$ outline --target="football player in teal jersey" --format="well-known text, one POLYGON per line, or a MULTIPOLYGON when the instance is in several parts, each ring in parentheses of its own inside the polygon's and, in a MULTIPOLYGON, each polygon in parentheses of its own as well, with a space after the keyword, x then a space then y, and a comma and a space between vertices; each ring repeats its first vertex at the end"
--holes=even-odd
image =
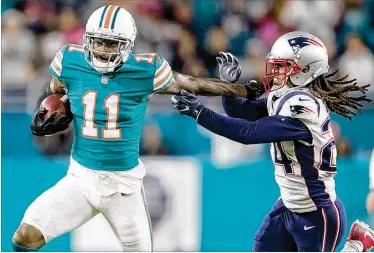
POLYGON ((137 32, 135 22, 131 14, 121 7, 109 4, 94 11, 87 22, 83 45, 68 44, 58 51, 49 68, 53 77, 48 88, 39 98, 31 127, 32 134, 39 136, 47 136, 67 129, 72 120, 74 127, 74 137, 68 174, 54 186, 42 194, 29 206, 19 227, 13 236, 13 247, 15 251, 36 251, 51 240, 82 225, 97 214, 102 213, 111 226, 124 251, 152 251, 152 235, 147 206, 145 201, 142 180, 146 172, 143 164, 139 159, 139 145, 148 101, 155 94, 178 94, 184 89, 203 95, 251 97, 255 92, 247 86, 234 85, 215 79, 196 78, 173 72, 165 59, 157 53, 143 54, 131 54, 137 32), (66 94, 65 104, 71 108, 71 114, 58 116, 54 113, 43 120, 47 110, 40 107, 41 101, 53 93, 66 94))

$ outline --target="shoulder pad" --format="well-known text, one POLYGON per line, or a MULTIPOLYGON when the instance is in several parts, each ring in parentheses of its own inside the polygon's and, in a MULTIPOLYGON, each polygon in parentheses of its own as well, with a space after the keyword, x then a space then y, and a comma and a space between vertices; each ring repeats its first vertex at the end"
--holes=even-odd
POLYGON ((320 105, 316 98, 308 92, 304 91, 292 91, 281 98, 277 108, 276 115, 279 115, 287 117, 302 119, 307 119, 312 120, 318 118, 320 113, 320 105))

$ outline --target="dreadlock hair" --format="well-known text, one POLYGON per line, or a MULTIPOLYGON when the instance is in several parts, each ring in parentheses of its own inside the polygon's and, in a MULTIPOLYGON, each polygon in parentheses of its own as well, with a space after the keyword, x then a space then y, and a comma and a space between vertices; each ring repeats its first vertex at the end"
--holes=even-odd
POLYGON ((312 94, 317 97, 323 100, 326 104, 329 110, 340 115, 352 120, 352 116, 358 114, 355 112, 362 112, 363 105, 362 102, 371 102, 371 99, 366 97, 366 93, 370 84, 362 86, 357 85, 356 79, 346 80, 348 77, 348 75, 338 79, 333 80, 330 78, 337 74, 339 70, 336 70, 335 72, 325 75, 321 75, 314 80, 309 87, 312 94), (349 91, 359 91, 365 95, 357 97, 348 96, 349 91))

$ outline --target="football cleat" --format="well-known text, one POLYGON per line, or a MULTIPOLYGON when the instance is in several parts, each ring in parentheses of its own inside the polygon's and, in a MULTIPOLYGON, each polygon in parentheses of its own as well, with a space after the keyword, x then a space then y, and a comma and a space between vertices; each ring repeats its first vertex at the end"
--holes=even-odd
POLYGON ((350 231, 349 236, 346 241, 350 241, 354 240, 359 241, 363 244, 363 251, 366 252, 370 251, 374 246, 374 230, 370 229, 369 225, 363 222, 356 220, 352 225, 350 231))

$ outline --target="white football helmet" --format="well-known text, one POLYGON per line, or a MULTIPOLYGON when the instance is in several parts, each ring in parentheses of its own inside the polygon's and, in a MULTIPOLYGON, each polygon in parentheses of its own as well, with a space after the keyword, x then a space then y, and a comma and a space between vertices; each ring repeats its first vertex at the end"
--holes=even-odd
POLYGON ((99 8, 92 13, 87 22, 84 37, 84 45, 86 61, 94 68, 101 73, 113 72, 117 67, 127 60, 133 48, 137 32, 135 21, 131 14, 123 8, 113 5, 107 5, 99 8), (109 40, 113 43, 118 43, 117 52, 112 53, 94 50, 93 45, 94 39, 102 39, 104 42, 109 40), (99 59, 94 55, 104 55, 107 60, 99 59))
POLYGON ((285 34, 278 38, 272 47, 271 50, 266 59, 266 71, 263 77, 263 82, 266 91, 273 91, 281 88, 286 85, 288 78, 295 87, 303 87, 305 86, 321 75, 328 72, 329 67, 328 62, 328 56, 326 47, 320 39, 313 35, 302 31, 293 31, 285 34), (272 82, 274 78, 278 78, 283 81, 282 84, 272 88, 272 82), (278 69, 280 65, 284 69, 278 69))

